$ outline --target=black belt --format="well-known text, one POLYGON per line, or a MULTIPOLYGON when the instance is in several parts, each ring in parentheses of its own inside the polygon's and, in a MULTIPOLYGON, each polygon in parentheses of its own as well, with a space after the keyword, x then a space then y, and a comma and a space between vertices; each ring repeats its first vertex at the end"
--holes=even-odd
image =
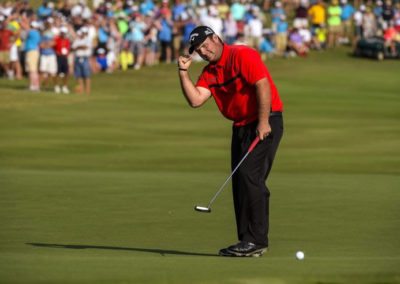
POLYGON ((272 113, 271 111, 269 117, 282 117, 282 112, 278 111, 273 111, 272 113))

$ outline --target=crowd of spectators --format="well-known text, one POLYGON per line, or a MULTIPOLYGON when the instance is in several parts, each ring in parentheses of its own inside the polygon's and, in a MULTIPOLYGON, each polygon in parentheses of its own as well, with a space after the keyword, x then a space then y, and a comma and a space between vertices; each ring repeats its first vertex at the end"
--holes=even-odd
POLYGON ((68 0, 52 1, 46 0, 36 9, 30 6, 29 0, 17 0, 0 4, 0 65, 3 76, 12 79, 21 79, 25 74, 29 79, 29 90, 34 91, 51 88, 55 93, 70 93, 68 78, 73 74, 78 82, 75 92, 90 94, 90 77, 93 72, 107 72, 111 73, 115 70, 139 69, 145 66, 152 66, 161 62, 172 63, 181 53, 187 53, 188 45, 188 37, 193 28, 198 25, 209 25, 227 44, 246 44, 258 50, 265 59, 272 56, 306 56, 311 49, 321 50, 343 44, 354 45, 359 39, 377 36, 384 37, 388 48, 394 53, 393 43, 400 40, 400 2, 394 3, 390 0, 370 0, 349 2, 345 0, 331 0, 327 3, 322 0, 263 0, 259 1, 245 0, 150 0, 93 0, 90 7, 85 0, 68 0))

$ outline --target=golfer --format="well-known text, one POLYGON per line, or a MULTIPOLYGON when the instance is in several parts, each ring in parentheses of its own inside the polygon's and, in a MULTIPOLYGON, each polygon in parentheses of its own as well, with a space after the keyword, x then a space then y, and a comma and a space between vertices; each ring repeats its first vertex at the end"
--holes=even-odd
POLYGON ((191 56, 180 56, 178 60, 178 69, 182 91, 190 106, 195 108, 201 106, 212 96, 222 114, 228 119, 233 121, 233 128, 231 148, 231 164, 232 170, 245 154, 251 143, 258 135, 261 141, 235 173, 232 180, 233 196, 237 228, 238 243, 219 250, 219 256, 260 256, 268 249, 269 214, 269 199, 270 193, 265 183, 272 166, 275 155, 283 133, 283 121, 282 114, 283 106, 276 87, 267 69, 256 50, 242 45, 230 46, 226 44, 208 26, 198 26, 191 32, 190 37, 189 53, 197 52, 201 58, 209 63, 203 70, 195 85, 191 79, 188 72, 192 61, 191 56))

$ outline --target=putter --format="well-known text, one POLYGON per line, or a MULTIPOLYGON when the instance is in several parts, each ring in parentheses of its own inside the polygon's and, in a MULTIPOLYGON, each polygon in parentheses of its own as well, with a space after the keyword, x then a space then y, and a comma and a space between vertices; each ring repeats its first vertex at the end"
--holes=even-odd
POLYGON ((253 141, 248 150, 242 159, 237 165, 230 175, 222 185, 213 197, 209 203, 207 207, 201 206, 195 206, 194 209, 199 212, 208 213, 212 212, 211 211, 211 206, 212 204, 220 193, 221 193, 225 186, 232 177, 242 163, 246 158, 253 150, 260 140, 261 139, 257 136, 253 141))

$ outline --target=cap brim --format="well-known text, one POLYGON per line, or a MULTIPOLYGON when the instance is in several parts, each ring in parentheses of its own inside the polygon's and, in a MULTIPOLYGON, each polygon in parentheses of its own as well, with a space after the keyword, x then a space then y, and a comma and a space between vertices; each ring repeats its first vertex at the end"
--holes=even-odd
POLYGON ((202 41, 198 41, 198 42, 192 44, 189 48, 189 53, 192 54, 195 50, 195 49, 201 45, 206 39, 205 37, 202 41))

